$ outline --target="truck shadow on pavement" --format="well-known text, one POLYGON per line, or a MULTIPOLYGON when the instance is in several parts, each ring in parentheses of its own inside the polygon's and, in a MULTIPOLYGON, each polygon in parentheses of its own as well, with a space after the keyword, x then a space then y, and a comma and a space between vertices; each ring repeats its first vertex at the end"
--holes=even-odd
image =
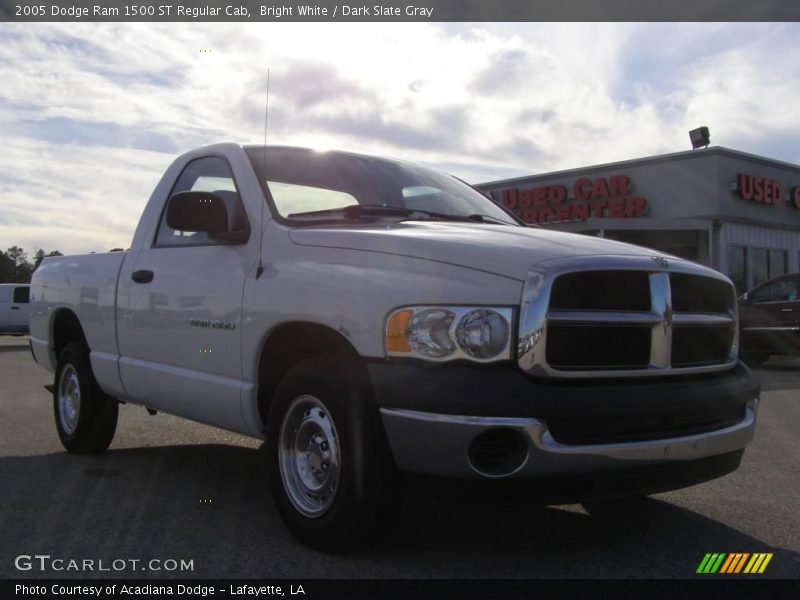
POLYGON ((4 341, 0 341, 0 353, 11 352, 30 352, 29 346, 27 344, 23 345, 19 344, 15 345, 9 344, 4 343, 4 341))
POLYGON ((771 359, 764 364, 754 369, 752 373, 761 381, 763 391, 772 391, 793 390, 800 389, 800 359, 796 358, 782 358, 776 359, 771 359))
POLYGON ((0 458, 0 478, 4 488, 0 527, 4 550, 0 563, 0 577, 156 577, 381 578, 670 577, 692 577, 705 552, 776 552, 767 574, 773 577, 796 577, 800 563, 798 553, 771 547, 734 527, 655 497, 633 501, 597 502, 565 507, 501 507, 455 504, 406 494, 398 520, 375 547, 352 554, 323 554, 299 545, 287 532, 271 500, 265 476, 265 449, 211 444, 115 449, 99 456, 49 455, 0 458), (118 572, 21 572, 14 567, 14 556, 44 554, 67 559, 181 559, 194 561, 192 572, 160 572, 129 570, 118 572))

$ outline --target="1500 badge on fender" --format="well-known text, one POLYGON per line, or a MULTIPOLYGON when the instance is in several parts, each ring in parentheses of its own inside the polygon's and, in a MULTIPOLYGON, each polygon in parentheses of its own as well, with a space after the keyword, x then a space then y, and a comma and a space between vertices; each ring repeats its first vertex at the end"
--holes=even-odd
POLYGON ((228 321, 214 320, 196 318, 192 318, 190 321, 190 325, 195 327, 232 330, 236 329, 236 324, 228 321))

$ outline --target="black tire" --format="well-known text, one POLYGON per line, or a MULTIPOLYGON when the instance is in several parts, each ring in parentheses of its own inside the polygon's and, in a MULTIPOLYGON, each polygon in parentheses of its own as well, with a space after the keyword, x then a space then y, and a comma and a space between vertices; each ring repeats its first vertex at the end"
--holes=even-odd
POLYGON ((763 352, 742 352, 741 357, 742 361, 746 364, 751 367, 756 367, 762 365, 770 357, 769 353, 763 352))
POLYGON ((118 401, 103 392, 98 385, 92 372, 87 348, 83 343, 74 342, 67 345, 60 354, 56 371, 53 395, 55 422, 59 437, 65 449, 72 453, 81 454, 89 454, 103 452, 108 448, 115 434, 118 414, 118 401))
POLYGON ((268 448, 270 487, 280 514, 292 534, 303 544, 324 551, 337 551, 357 549, 375 540, 391 523, 399 505, 400 490, 398 477, 382 424, 363 370, 351 361, 333 357, 323 357, 302 362, 292 369, 279 383, 268 414, 268 448), (312 493, 306 482, 313 477, 312 482, 321 486, 312 493), (310 449, 311 454, 297 450, 297 448, 310 449))

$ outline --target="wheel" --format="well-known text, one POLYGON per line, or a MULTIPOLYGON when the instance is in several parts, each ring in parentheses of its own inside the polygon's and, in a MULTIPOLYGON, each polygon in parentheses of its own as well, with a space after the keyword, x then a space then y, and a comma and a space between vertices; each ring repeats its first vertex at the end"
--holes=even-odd
POLYGON ((69 452, 80 454, 88 454, 101 452, 107 449, 115 435, 118 413, 118 402, 100 389, 92 373, 87 348, 82 343, 74 342, 67 345, 60 354, 56 371, 54 391, 54 410, 56 426, 61 442, 69 452))
POLYGON ((303 362, 291 370, 279 383, 268 414, 268 440, 271 490, 281 516, 294 536, 304 544, 325 551, 353 549, 374 540, 389 523, 396 511, 400 496, 398 478, 379 415, 363 373, 350 361, 334 358, 321 358, 303 362))
POLYGON ((769 353, 763 352, 742 352, 741 357, 742 361, 746 363, 748 366, 755 367, 759 366, 765 362, 769 357, 769 353))

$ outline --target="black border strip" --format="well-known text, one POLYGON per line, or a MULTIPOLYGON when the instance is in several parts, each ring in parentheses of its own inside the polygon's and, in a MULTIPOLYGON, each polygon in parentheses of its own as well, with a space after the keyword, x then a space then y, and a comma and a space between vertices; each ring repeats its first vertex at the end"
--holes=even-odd
POLYGON ((232 0, 228 2, 213 0, 198 2, 163 0, 154 2, 150 0, 0 0, 0 21, 11 22, 323 22, 656 22, 704 21, 709 22, 800 21, 800 3, 796 0, 467 0, 311 0, 232 0), (116 14, 103 14, 97 9, 117 9, 116 14), (301 6, 310 8, 301 14, 301 6))
POLYGON ((619 600, 649 598, 660 600, 705 600, 730 599, 745 600, 793 598, 800 596, 800 580, 768 580, 760 576, 724 576, 709 575, 687 580, 450 580, 354 580, 332 579, 298 580, 201 580, 163 580, 61 579, 18 580, 4 579, 0 585, 0 596, 5 600, 32 598, 43 600, 68 600, 94 598, 105 600, 146 599, 151 600, 224 598, 228 599, 281 598, 300 600, 375 600, 420 600, 450 598, 462 600, 482 600, 497 598, 512 600, 529 600, 533 598, 561 598, 584 599, 612 598, 619 600), (234 591, 242 586, 263 587, 270 592, 257 595, 234 591), (122 594, 122 585, 145 587, 156 592, 122 594), (67 593, 83 586, 100 590, 100 595, 91 592, 67 593), (28 586, 25 593, 16 586, 28 586), (283 595, 276 593, 279 586, 283 595), (30 592, 35 587, 40 593, 30 592))

